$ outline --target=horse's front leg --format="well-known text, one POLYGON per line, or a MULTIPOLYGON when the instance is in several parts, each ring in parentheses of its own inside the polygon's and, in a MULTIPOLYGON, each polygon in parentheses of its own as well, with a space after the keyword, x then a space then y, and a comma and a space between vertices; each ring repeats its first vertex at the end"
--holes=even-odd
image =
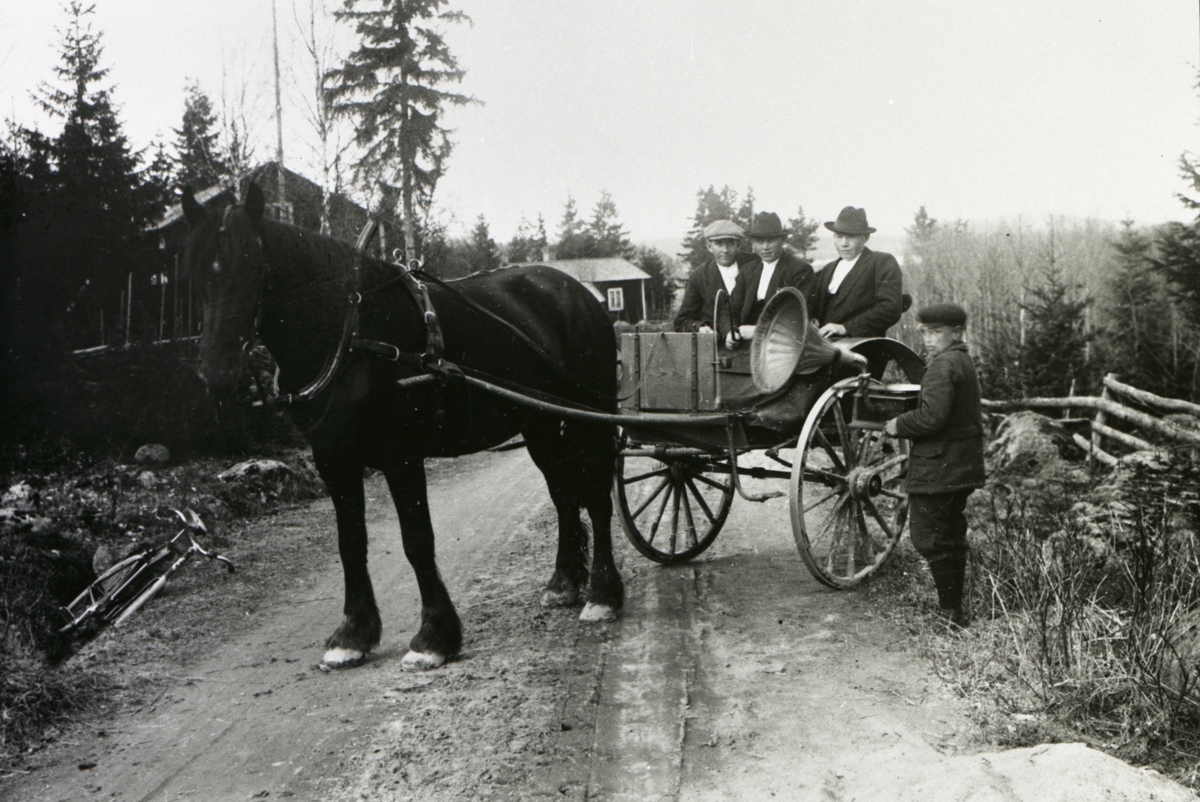
POLYGON ((332 499, 336 514, 339 550, 343 569, 345 588, 343 621, 327 641, 323 662, 330 667, 345 668, 361 663, 371 649, 379 643, 381 634, 381 619, 374 595, 367 564, 367 536, 361 462, 351 459, 341 459, 314 452, 314 461, 332 499))
POLYGON ((421 626, 410 642, 409 651, 402 660, 402 669, 420 670, 440 667, 447 659, 460 651, 462 643, 462 629, 460 620, 438 570, 435 560, 434 535, 428 505, 426 481, 423 459, 411 458, 387 467, 384 471, 399 517, 405 554, 415 572, 422 603, 421 626))

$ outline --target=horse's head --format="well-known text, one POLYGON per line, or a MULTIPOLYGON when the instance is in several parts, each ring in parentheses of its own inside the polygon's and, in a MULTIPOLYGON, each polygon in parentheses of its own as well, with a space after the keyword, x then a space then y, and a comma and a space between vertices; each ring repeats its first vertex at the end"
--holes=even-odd
POLYGON ((185 189, 181 205, 190 228, 184 251, 184 268, 201 289, 203 323, 198 371, 210 394, 219 399, 235 390, 240 379, 246 354, 254 341, 267 268, 263 245, 262 222, 265 201, 260 187, 251 182, 243 204, 228 207, 221 215, 210 214, 196 201, 190 189, 185 189))

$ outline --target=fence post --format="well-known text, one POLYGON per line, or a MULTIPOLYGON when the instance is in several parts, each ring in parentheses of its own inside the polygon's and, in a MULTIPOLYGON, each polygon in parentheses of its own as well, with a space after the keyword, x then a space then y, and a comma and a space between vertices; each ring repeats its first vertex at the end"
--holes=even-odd
MULTIPOLYGON (((1089 469, 1094 468, 1094 452, 1100 450, 1102 446, 1102 437, 1099 431, 1093 425, 1091 433, 1091 450, 1088 457, 1089 469)), ((1106 425, 1106 414, 1103 409, 1098 409, 1095 414, 1094 422, 1102 425, 1106 425)), ((1102 384, 1102 388, 1101 399, 1107 400, 1110 399, 1110 393, 1106 384, 1102 384)), ((1116 381, 1116 374, 1110 372, 1106 378, 1110 378, 1116 381)))

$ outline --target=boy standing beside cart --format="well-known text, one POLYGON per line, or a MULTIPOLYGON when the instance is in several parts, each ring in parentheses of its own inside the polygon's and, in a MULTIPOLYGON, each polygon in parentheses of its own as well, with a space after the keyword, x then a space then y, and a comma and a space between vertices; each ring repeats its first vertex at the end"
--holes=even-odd
POLYGON ((922 308, 917 316, 929 363, 923 378, 917 408, 886 422, 886 433, 911 440, 907 481, 910 533, 914 547, 927 560, 937 590, 941 612, 953 628, 963 628, 970 622, 962 606, 968 550, 965 505, 973 490, 985 485, 984 446, 979 383, 964 338, 967 315, 957 304, 941 303, 922 308))

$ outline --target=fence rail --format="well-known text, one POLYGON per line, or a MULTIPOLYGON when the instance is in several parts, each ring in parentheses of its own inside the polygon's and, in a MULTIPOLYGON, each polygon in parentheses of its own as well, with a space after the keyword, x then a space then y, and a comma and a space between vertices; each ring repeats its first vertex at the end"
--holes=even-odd
POLYGON ((1109 425, 1109 418, 1119 419, 1169 442, 1192 446, 1200 446, 1200 405, 1178 399, 1162 397, 1120 382, 1113 373, 1104 377, 1101 396, 1072 396, 1056 398, 1032 398, 1009 401, 983 401, 984 410, 996 412, 1006 412, 1027 409, 1059 409, 1063 410, 1088 409, 1095 413, 1090 421, 1091 439, 1074 433, 1074 440, 1089 453, 1091 459, 1107 466, 1115 465, 1119 459, 1103 449, 1104 437, 1134 450, 1158 451, 1162 448, 1141 437, 1116 429, 1109 425), (1195 429, 1127 406, 1113 396, 1122 397, 1159 413, 1186 414, 1195 420, 1195 429))

